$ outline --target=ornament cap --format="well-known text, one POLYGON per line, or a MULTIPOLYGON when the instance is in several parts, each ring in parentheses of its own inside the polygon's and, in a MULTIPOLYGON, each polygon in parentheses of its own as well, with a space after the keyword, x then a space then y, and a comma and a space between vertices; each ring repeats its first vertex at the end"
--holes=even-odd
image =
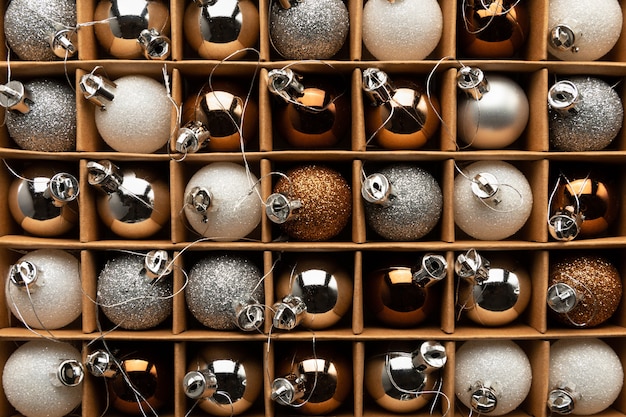
POLYGON ((576 32, 574 28, 567 24, 559 24, 552 28, 549 33, 549 37, 548 41, 550 46, 555 49, 561 51, 570 51, 574 53, 579 52, 579 48, 576 43, 581 34, 576 32))
POLYGON ((558 211, 554 215, 549 218, 548 224, 550 235, 555 239, 561 241, 571 241, 577 237, 581 229, 582 224, 584 220, 584 215, 576 213, 572 206, 568 206, 558 211))
POLYGON ((85 366, 91 375, 98 377, 112 378, 116 376, 118 372, 112 357, 106 350, 99 349, 87 355, 85 366))
POLYGON ((471 188, 474 195, 482 200, 487 200, 492 202, 496 205, 502 201, 498 198, 497 193, 499 188, 499 184, 496 178, 493 174, 486 172, 476 174, 471 182, 471 188))
POLYGON ((106 105, 114 100, 117 85, 105 77, 92 73, 82 75, 79 85, 84 97, 96 105, 102 110, 106 110, 106 105))
POLYGON ((142 48, 145 59, 160 61, 165 60, 170 56, 170 40, 165 36, 161 35, 159 31, 153 28, 143 29, 138 36, 138 41, 142 48))
POLYGON ((255 331, 260 329, 264 322, 264 309, 262 305, 256 302, 250 301, 244 302, 236 302, 235 309, 235 322, 239 329, 246 331, 255 331))
POLYGON ((289 295, 284 297, 281 302, 274 304, 273 309, 275 312, 273 320, 273 326, 279 329, 286 330, 292 330, 301 322, 304 314, 307 310, 307 307, 304 301, 300 297, 289 295))
POLYGON ((455 261, 455 271, 458 276, 476 285, 480 285, 489 278, 490 261, 485 258, 474 249, 470 249, 464 254, 460 254, 455 261))
POLYGON ((427 374, 429 374, 444 367, 447 361, 447 356, 445 348, 442 344, 436 341, 424 341, 417 350, 412 353, 412 360, 414 368, 418 371, 427 374))
POLYGON ((577 114, 580 101, 582 100, 578 89, 576 85, 570 81, 566 80, 562 80, 554 84, 548 91, 548 105, 554 110, 565 116, 571 114, 577 114))
POLYGON ((84 376, 84 370, 83 366, 79 361, 75 360, 65 360, 61 362, 57 370, 57 378, 64 386, 73 387, 80 385, 82 383, 84 376))
POLYGON ((72 29, 61 28, 50 36, 49 43, 53 53, 57 57, 63 59, 75 56, 77 52, 76 42, 77 44, 77 34, 76 30, 72 29))
POLYGON ((478 68, 474 67, 463 66, 459 71, 457 77, 457 86, 466 94, 476 100, 480 100, 483 96, 483 95, 489 91, 489 85, 483 71, 478 68))
POLYGON ((35 264, 29 261, 22 261, 10 266, 8 275, 10 282, 17 287, 26 289, 27 287, 30 291, 35 284, 37 280, 38 276, 38 270, 35 264))
POLYGON ((367 68, 363 73, 363 89, 375 106, 380 106, 392 100, 395 90, 389 79, 387 74, 383 71, 377 68, 367 68))
POLYGON ((181 128, 179 130, 175 146, 177 151, 181 153, 195 153, 207 144, 210 139, 210 133, 207 127, 201 121, 190 121, 181 128))
POLYGON ((413 273, 413 282, 423 288, 429 287, 445 278, 447 271, 447 262, 443 256, 435 254, 427 254, 422 257, 420 269, 413 273))
POLYGON ((303 397, 305 393, 304 378, 296 376, 295 374, 291 374, 284 377, 274 379, 271 386, 271 399, 282 405, 291 405, 303 397))
POLYGON ((295 101, 304 94, 305 87, 301 82, 302 77, 288 68, 284 69, 273 69, 268 74, 268 88, 271 93, 281 98, 288 103, 295 101))
POLYGON ((204 216, 204 222, 207 222, 206 214, 211 207, 212 199, 212 194, 206 187, 197 186, 192 188, 186 197, 186 203, 194 208, 196 212, 204 216))
POLYGON ((123 179, 118 167, 108 160, 102 160, 100 161, 91 161, 87 162, 88 180, 89 184, 97 187, 107 194, 111 194, 116 192, 122 184, 123 179))
POLYGON ((150 279, 157 279, 171 274, 173 268, 173 264, 170 260, 168 252, 164 250, 152 250, 147 253, 144 260, 144 266, 146 274, 150 279))
POLYGON ((561 282, 559 282, 549 287, 547 291, 547 303, 550 308, 557 313, 567 313, 573 310, 576 306, 579 300, 579 296, 576 290, 569 285, 561 282))
POLYGON ((49 193, 57 207, 61 207, 67 203, 75 200, 79 194, 79 184, 77 178, 70 174, 66 173, 57 173, 49 180, 48 189, 49 193))
POLYGON ((25 114, 29 112, 31 107, 30 106, 32 102, 30 94, 22 82, 15 81, 10 81, 6 84, 0 86, 0 106, 1 106, 10 110, 19 112, 25 114))
POLYGON ((498 397, 496 389, 488 383, 478 382, 471 388, 472 392, 470 400, 470 404, 473 410, 479 413, 489 413, 495 410, 498 402, 498 397))
POLYGON ((293 218, 296 210, 300 209, 302 206, 302 201, 295 199, 291 200, 285 195, 281 193, 272 193, 266 201, 266 214, 273 223, 282 224, 293 218))
POLYGON ((208 369, 202 369, 204 370, 191 371, 186 374, 183 379, 183 389, 187 397, 194 399, 212 398, 218 388, 218 383, 216 375, 208 369))
POLYGON ((362 184, 361 191, 362 196, 367 202, 377 204, 384 206, 389 206, 391 203, 390 198, 393 193, 392 187, 388 179, 385 175, 379 173, 375 173, 366 177, 362 184))
POLYGON ((568 415, 573 413, 575 409, 576 401, 575 394, 570 388, 566 387, 560 387, 550 391, 548 397, 547 405, 550 411, 559 414, 564 415, 568 415))

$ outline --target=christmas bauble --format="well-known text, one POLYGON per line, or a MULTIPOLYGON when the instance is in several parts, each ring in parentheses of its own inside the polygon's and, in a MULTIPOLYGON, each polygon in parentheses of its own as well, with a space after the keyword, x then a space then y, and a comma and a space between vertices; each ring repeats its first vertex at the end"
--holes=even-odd
POLYGON ((305 165, 288 170, 285 176, 279 179, 273 189, 273 193, 266 203, 267 207, 266 211, 271 220, 279 224, 283 232, 295 239, 309 241, 319 241, 331 239, 339 234, 347 225, 351 215, 352 207, 352 198, 350 185, 338 171, 324 166, 316 165, 305 165))
POLYGON ((60 236, 72 230, 78 222, 78 205, 76 200, 79 193, 79 186, 78 181, 74 175, 63 171, 61 165, 49 164, 47 165, 31 165, 19 172, 19 176, 12 181, 8 191, 8 202, 9 210, 13 218, 26 232, 37 236, 48 237, 60 236))
POLYGON ((14 264, 9 267, 6 290, 6 301, 14 316, 31 328, 52 330, 67 326, 80 316, 82 303, 82 290, 80 274, 80 266, 77 258, 65 251, 54 249, 38 249, 30 252, 23 256, 14 264))
POLYGON ((443 27, 443 18, 441 9, 437 1, 433 0, 414 1, 408 0, 368 0, 365 4, 363 10, 363 42, 367 49, 377 60, 388 61, 422 60, 432 53, 441 39, 443 27))
POLYGON ((615 45, 621 34, 622 22, 622 12, 620 4, 617 0, 579 0, 575 2, 564 0, 550 0, 548 7, 548 52, 558 59, 572 61, 593 61, 599 59, 608 53, 615 45))
POLYGON ((518 1, 510 0, 468 0, 463 2, 460 11, 461 15, 458 20, 458 33, 462 55, 484 59, 503 58, 513 57, 519 50, 524 43, 529 34, 529 18, 526 4, 518 1))
POLYGON ((547 300, 552 314, 558 321, 573 327, 595 327, 607 321, 615 312, 620 303, 622 295, 622 286, 620 274, 614 265, 606 258, 594 255, 572 255, 551 263, 549 274, 547 300))
POLYGON ((349 14, 345 4, 340 0, 304 0, 300 1, 278 0, 272 0, 269 18, 269 32, 271 44, 283 58, 293 60, 318 59, 330 59, 342 48, 349 31, 349 14))
POLYGON ((109 259, 99 273, 97 287, 97 302, 105 316, 115 325, 124 329, 137 330, 149 329, 157 326, 166 320, 172 313, 173 283, 170 276, 151 276, 146 268, 146 256, 137 254, 123 253, 109 259))
POLYGON ((345 85, 341 85, 329 77, 310 76, 304 77, 288 69, 275 69, 268 72, 268 90, 277 97, 276 104, 273 108, 273 120, 275 128, 288 143, 294 147, 311 149, 332 147, 347 135, 350 125, 350 98, 347 93, 345 85))
POLYGON ((550 346, 549 391, 548 396, 548 408, 557 414, 592 415, 605 410, 616 400, 622 389, 624 378, 623 368, 620 360, 615 351, 605 342, 595 338, 560 339, 550 346))
POLYGON ((503 254, 483 253, 484 257, 478 262, 475 250, 470 250, 469 252, 459 255, 456 262, 457 275, 464 280, 459 288, 457 303, 467 317, 474 322, 486 326, 501 326, 515 321, 524 311, 530 302, 531 292, 531 278, 527 271, 513 257, 503 254), (484 263, 479 268, 478 263, 484 263))
POLYGON ((79 406, 82 400, 82 388, 83 372, 81 363, 82 359, 80 352, 69 343, 49 340, 33 340, 23 344, 10 355, 4 366, 2 379, 4 394, 11 405, 20 413, 27 417, 60 417, 65 416, 79 406))
POLYGON ((388 240, 401 241, 417 240, 431 232, 438 223, 442 213, 443 205, 443 198, 441 189, 435 178, 427 171, 413 164, 400 163, 382 168, 375 175, 381 175, 387 179, 389 196, 384 202, 377 199, 371 201, 369 197, 378 191, 379 178, 368 177, 364 180, 362 193, 365 198, 365 212, 367 224, 379 235, 388 240))
POLYGON ((210 85, 206 85, 186 100, 183 107, 183 126, 179 130, 175 148, 182 153, 191 153, 196 152, 205 147, 210 151, 242 151, 247 142, 255 138, 258 131, 258 106, 255 100, 247 97, 248 91, 239 83, 224 81, 213 81, 210 85))
POLYGON ((511 340, 472 340, 464 343, 456 352, 455 385, 456 396, 464 405, 477 413, 498 416, 506 414, 514 410, 523 402, 530 390, 532 378, 532 373, 529 359, 521 348, 511 340))
POLYGON ((350 362, 339 349, 332 349, 328 346, 316 345, 314 351, 310 345, 300 344, 293 344, 288 351, 278 357, 275 373, 276 377, 271 383, 271 399, 280 405, 288 407, 291 412, 308 415, 319 415, 328 414, 339 408, 352 392, 352 367, 350 362))
POLYGON ((275 287, 277 302, 272 309, 274 313, 273 323, 275 327, 290 330, 299 324, 309 329, 321 329, 330 327, 337 323, 349 310, 352 303, 353 289, 352 277, 347 270, 330 257, 317 254, 307 254, 307 256, 300 256, 285 265, 278 276, 275 287))
POLYGON ((218 241, 234 241, 246 237, 259 225, 262 215, 262 205, 257 177, 242 166, 231 162, 216 162, 205 166, 196 172, 187 183, 184 194, 185 198, 184 212, 187 220, 194 230, 202 236, 218 241))
POLYGON ((163 60, 168 58, 171 50, 169 37, 170 27, 170 14, 166 2, 162 0, 100 0, 95 9, 93 18, 99 23, 94 25, 94 32, 99 43, 109 55, 122 59, 134 59, 143 56, 148 59, 163 60))
POLYGON ((454 186, 454 217, 456 225, 465 233, 476 239, 483 240, 503 240, 513 235, 525 224, 531 213, 533 202, 532 190, 524 174, 511 164, 503 161, 481 161, 473 163, 462 169, 463 173, 456 176, 454 186))
POLYGON ((125 238, 134 239, 149 237, 160 231, 170 219, 170 197, 168 184, 157 176, 153 170, 141 167, 131 168, 121 168, 106 160, 87 162, 88 182, 102 192, 97 196, 97 208, 99 216, 106 226, 115 234, 125 238))
POLYGON ((10 49, 22 60, 37 61, 48 61, 73 56, 76 52, 76 33, 75 29, 77 17, 76 2, 72 0, 12 0, 8 4, 4 17, 4 33, 10 49), (66 44, 67 50, 61 46, 65 40, 70 42, 66 44))
POLYGON ((259 36, 259 13, 254 3, 248 0, 201 0, 189 3, 185 12, 183 25, 185 37, 189 45, 204 59, 223 60, 239 50, 253 47, 257 44, 259 36))
POLYGON ((189 362, 188 371, 183 380, 183 390, 188 397, 197 400, 200 408, 211 415, 226 417, 242 414, 250 408, 261 394, 263 386, 263 371, 261 358, 253 356, 249 349, 240 345, 217 343, 212 343, 204 345, 196 356, 189 362))
POLYGON ((27 96, 26 101, 29 110, 25 113, 12 109, 10 105, 6 114, 6 125, 10 136, 21 149, 44 152, 61 152, 72 151, 76 149, 76 102, 74 92, 68 84, 54 79, 33 79, 22 84, 27 96))
POLYGON ((417 149, 423 147, 440 126, 438 101, 435 96, 427 97, 426 88, 420 81, 402 78, 391 80, 386 73, 376 68, 369 68, 363 71, 363 89, 370 100, 370 105, 364 107, 367 138, 374 138, 377 144, 386 149, 417 149))
POLYGON ((141 75, 129 75, 116 79, 113 83, 96 75, 88 74, 81 79, 81 87, 86 98, 101 106, 95 112, 95 120, 96 126, 102 138, 110 147, 119 152, 136 153, 152 153, 162 148, 168 141, 170 137, 170 118, 172 105, 164 85, 149 77, 141 75), (106 91, 100 86, 105 85, 106 91))
POLYGON ((579 152, 605 149, 615 138, 621 129, 624 113, 621 99, 617 93, 609 84, 597 78, 576 76, 555 83, 548 91, 550 144, 558 150, 579 152))
POLYGON ((467 67, 463 67, 458 73, 458 85, 461 93, 458 98, 457 107, 457 136, 464 143, 469 146, 480 149, 500 149, 509 146, 519 138, 526 127, 529 117, 529 102, 523 89, 514 81, 508 77, 492 73, 484 74, 480 69, 467 67))
POLYGON ((263 314, 257 315, 262 309, 264 298, 264 292, 262 280, 263 276, 258 267, 247 257, 231 253, 216 252, 205 256, 196 263, 190 270, 188 283, 185 289, 185 296, 188 308, 196 319, 203 325, 210 328, 220 330, 231 330, 239 327, 243 330, 255 330, 261 326, 263 319, 263 314), (244 322, 247 318, 252 322, 244 322))

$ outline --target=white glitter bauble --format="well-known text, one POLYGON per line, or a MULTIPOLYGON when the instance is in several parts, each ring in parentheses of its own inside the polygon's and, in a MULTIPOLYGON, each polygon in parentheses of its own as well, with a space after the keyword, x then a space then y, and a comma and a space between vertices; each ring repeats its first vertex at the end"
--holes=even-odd
POLYGON ((274 48, 283 58, 299 60, 310 59, 328 59, 332 57, 342 48, 349 31, 349 13, 344 3, 340 0, 305 0, 294 2, 289 9, 284 9, 277 0, 272 0, 269 21, 270 40, 274 48))
POLYGON ((236 320, 235 305, 240 302, 247 303, 251 301, 262 305, 264 301, 264 289, 261 281, 263 276, 258 267, 251 261, 245 257, 237 254, 223 252, 210 254, 201 259, 191 268, 187 285, 185 289, 186 303, 191 313, 204 326, 218 330, 231 330, 237 328, 236 320))
POLYGON ((443 18, 441 8, 436 0, 369 0, 364 4, 363 15, 363 42, 368 50, 376 59, 393 61, 422 60, 432 53, 441 39, 443 27, 443 18))
POLYGON ((170 136, 170 120, 172 105, 169 99, 164 85, 149 77, 138 75, 128 75, 113 81, 116 85, 114 99, 106 105, 106 110, 95 109, 95 120, 98 131, 104 140, 110 147, 119 152, 138 153, 152 153, 160 149, 167 143, 170 136))
POLYGON ((566 109, 561 111, 557 108, 549 107, 549 126, 550 142, 556 149, 564 151, 591 151, 605 149, 615 138, 622 127, 624 112, 622 102, 616 91, 608 83, 596 78, 579 76, 569 78, 556 84, 555 91, 559 90, 563 82, 573 84, 578 92, 578 101, 572 105, 574 110, 566 109))
POLYGON ((74 92, 66 82, 62 82, 52 79, 35 79, 24 83, 25 88, 30 94, 30 110, 27 114, 16 111, 7 111, 6 116, 6 123, 9 135, 19 147, 26 150, 46 152, 56 152, 73 151, 76 147, 76 101, 74 92))
POLYGON ((55 376, 59 365, 65 360, 83 361, 80 352, 69 343, 47 340, 34 340, 21 345, 8 359, 4 367, 2 379, 5 396, 14 408, 26 417, 63 417, 80 405, 82 398, 82 384, 74 386, 64 386, 55 376))
POLYGON ((76 0, 11 0, 4 15, 4 28, 5 36, 11 50, 22 60, 39 61, 51 61, 57 59, 50 45, 49 37, 58 31, 55 24, 63 28, 72 28, 76 26, 76 0))
POLYGON ((172 281, 170 276, 160 277, 157 282, 145 274, 145 256, 132 254, 122 254, 107 261, 103 269, 99 272, 97 290, 97 302, 107 318, 116 325, 124 329, 139 330, 152 328, 160 324, 172 314, 172 281))
POLYGON ((565 339, 557 341, 551 345, 550 354, 549 389, 559 388, 560 383, 572 388, 576 397, 572 414, 577 415, 589 415, 598 413, 609 407, 617 398, 623 386, 624 374, 620 359, 612 348, 600 339, 591 338, 589 339, 565 339))
POLYGON ((38 329, 58 329, 68 325, 80 316, 82 303, 82 293, 79 262, 75 257, 65 251, 54 249, 41 249, 30 252, 19 259, 14 266, 26 261, 36 268, 36 280, 27 289, 23 286, 17 286, 7 279, 6 290, 6 301, 13 315, 30 327, 38 329))
POLYGON ((443 198, 441 189, 435 178, 425 170, 412 164, 398 164, 385 167, 377 172, 386 177, 390 184, 392 194, 389 199, 389 205, 365 202, 365 211, 367 223, 374 231, 387 240, 402 241, 407 241, 420 239, 430 232, 437 224, 441 216, 443 205, 443 198))
POLYGON ((530 185, 524 174, 511 164, 503 161, 480 161, 471 164, 463 169, 464 175, 456 175, 454 186, 454 217, 456 225, 464 232, 476 239, 483 240, 501 240, 509 237, 516 233, 526 222, 531 214, 533 203, 533 197, 530 185), (472 187, 476 175, 485 173, 493 175, 498 183, 498 190, 495 196, 500 202, 487 199, 483 200, 474 194, 472 187))
POLYGON ((260 223, 263 212, 263 205, 259 196, 260 188, 256 176, 248 171, 241 165, 228 162, 216 162, 203 167, 192 176, 185 189, 185 203, 184 212, 189 223, 197 233, 216 241, 234 241, 245 237, 253 231, 260 223), (199 211, 189 200, 195 189, 205 189, 210 195, 210 206, 204 211, 199 211))
POLYGON ((532 378, 531 365, 524 351, 515 343, 509 340, 475 340, 466 342, 456 351, 455 386, 455 392, 457 397, 466 407, 471 408, 471 397, 476 388, 487 387, 492 387, 496 391, 497 402, 494 409, 485 415, 497 416, 506 414, 516 409, 528 395, 531 385, 532 378))
POLYGON ((622 25, 622 11, 618 0, 549 0, 548 5, 548 31, 553 31, 555 27, 563 25, 568 27, 575 34, 574 46, 560 49, 555 47, 549 39, 548 44, 549 53, 558 59, 572 61, 594 61, 604 56, 614 47, 621 33, 622 25))

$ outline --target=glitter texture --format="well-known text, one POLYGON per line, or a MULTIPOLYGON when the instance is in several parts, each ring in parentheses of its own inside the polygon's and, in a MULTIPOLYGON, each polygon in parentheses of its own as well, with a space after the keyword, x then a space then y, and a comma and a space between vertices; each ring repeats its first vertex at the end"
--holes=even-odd
POLYGON ((49 36, 57 31, 54 26, 56 24, 62 27, 76 27, 76 2, 72 0, 12 0, 8 6, 4 18, 4 26, 5 36, 11 50, 15 52, 20 59, 34 61, 50 61, 58 59, 53 53, 49 43, 49 36))
POLYGON ((172 281, 170 276, 162 277, 158 282, 154 282, 144 274, 144 256, 128 254, 124 254, 108 260, 98 277, 97 301, 106 317, 121 328, 132 330, 150 329, 158 325, 172 314, 172 281))
POLYGON ((283 9, 277 0, 272 2, 269 20, 270 39, 274 47, 281 56, 287 59, 328 59, 334 56, 343 46, 349 31, 349 15, 345 4, 340 0, 304 0, 298 2, 294 2, 292 7, 288 9, 283 9))
POLYGON ((139 153, 151 153, 157 151, 167 143, 170 135, 170 119, 172 104, 168 98, 165 86, 153 79, 146 76, 133 75, 120 78, 114 81, 116 85, 114 100, 107 104, 105 111, 95 110, 95 120, 97 128, 104 141, 113 149, 120 152, 139 153))
POLYGON ((6 116, 6 124, 10 136, 20 148, 33 151, 50 152, 74 151, 76 147, 76 103, 74 93, 68 84, 50 79, 36 79, 23 84, 25 89, 30 92, 30 111, 25 114, 15 111, 7 111, 6 116))
POLYGON ((365 202, 365 212, 368 225, 381 236, 387 240, 402 241, 416 240, 426 235, 436 226, 440 219, 443 205, 443 199, 441 190, 435 178, 428 172, 416 166, 407 164, 398 164, 383 168, 378 172, 387 178, 390 182, 392 195, 387 206, 365 202))
POLYGON ((622 26, 622 12, 618 0, 578 0, 573 2, 569 0, 549 0, 548 25, 549 30, 558 25, 569 25, 577 35, 575 45, 579 49, 576 53, 570 49, 563 51, 548 46, 549 52, 558 59, 574 61, 591 61, 599 59, 610 51, 616 43, 620 35, 622 26))
POLYGON ((443 24, 442 10, 436 0, 397 0, 392 2, 388 0, 368 0, 365 4, 363 11, 363 43, 377 60, 421 60, 427 57, 437 46, 442 36, 443 24))
POLYGON ((10 308, 13 315, 25 323, 30 327, 40 329, 58 329, 71 323, 80 316, 82 294, 79 262, 75 257, 65 251, 53 249, 39 249, 31 252, 19 259, 16 263, 27 261, 33 264, 37 270, 37 278, 34 284, 29 288, 30 296, 26 289, 16 286, 7 280, 6 297, 7 304, 10 308))
POLYGON ((523 173, 509 163, 501 161, 480 161, 472 164, 463 169, 465 176, 460 174, 455 178, 454 191, 454 216, 456 225, 466 233, 476 239, 483 240, 499 240, 507 238, 514 234, 525 224, 531 213, 533 202, 532 191, 528 182, 523 173), (496 195, 501 201, 497 204, 481 200, 473 193, 470 179, 478 174, 487 173, 494 175, 499 184, 499 188, 496 195))
POLYGON ((469 408, 472 388, 478 382, 495 388, 497 393, 497 404, 494 410, 487 415, 492 416, 497 416, 509 413, 518 407, 529 393, 532 377, 530 362, 522 349, 512 341, 506 340, 477 340, 466 342, 456 351, 455 392, 460 401, 469 408))
POLYGON ((352 207, 352 198, 350 186, 340 173, 327 167, 312 165, 308 165, 289 170, 286 175, 289 179, 281 177, 274 187, 274 193, 281 193, 292 199, 299 199, 303 206, 295 212, 294 217, 281 225, 282 230, 291 237, 299 240, 310 241, 319 241, 331 239, 340 233, 347 225, 351 215, 352 207))
POLYGON ((580 100, 575 106, 576 114, 568 113, 564 115, 557 111, 550 109, 549 114, 549 122, 550 142, 556 149, 564 151, 587 151, 602 150, 612 142, 619 132, 622 126, 623 116, 623 106, 618 94, 610 85, 599 79, 588 77, 571 77, 567 79, 576 86, 580 95, 580 100))
POLYGON ((575 289, 581 299, 573 310, 567 313, 559 314, 549 309, 560 322, 576 327, 594 327, 608 320, 615 312, 620 302, 622 294, 622 287, 620 275, 616 268, 607 259, 596 256, 572 256, 551 264, 548 286, 558 283, 564 283, 575 289))
POLYGON ((82 398, 82 386, 78 385, 73 387, 63 386, 60 381, 56 382, 50 377, 55 374, 62 360, 82 360, 80 352, 70 344, 48 340, 34 340, 24 344, 11 354, 4 367, 2 379, 5 397, 17 411, 27 417, 63 417, 80 405, 82 398))
POLYGON ((224 162, 216 162, 203 167, 192 176, 185 189, 185 199, 187 199, 194 187, 203 187, 211 193, 211 205, 205 213, 200 213, 190 204, 185 205, 184 210, 187 220, 196 232, 207 238, 218 241, 232 241, 244 238, 252 232, 260 223, 263 213, 263 207, 257 177, 242 166, 234 163, 224 162))
POLYGON ((566 339, 557 341, 550 347, 549 390, 556 389, 561 383, 574 389, 575 393, 580 394, 580 398, 576 399, 573 415, 589 415, 601 412, 612 404, 618 396, 623 386, 624 372, 620 361, 615 351, 603 341, 593 338, 588 339, 566 339))
POLYGON ((236 328, 234 303, 253 301, 263 305, 264 299, 264 288, 262 282, 262 273, 250 260, 242 256, 229 253, 215 253, 206 256, 193 266, 189 274, 189 280, 185 292, 187 305, 193 316, 205 326, 218 330, 231 330, 236 328))

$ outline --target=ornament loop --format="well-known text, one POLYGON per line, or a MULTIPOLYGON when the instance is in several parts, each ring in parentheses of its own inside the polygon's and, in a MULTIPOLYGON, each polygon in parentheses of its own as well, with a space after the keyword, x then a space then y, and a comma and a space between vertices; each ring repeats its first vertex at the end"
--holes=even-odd
POLYGON ((144 266, 146 274, 150 279, 157 279, 169 275, 172 271, 173 267, 173 263, 170 261, 168 252, 164 250, 152 250, 146 254, 144 262, 144 266))
POLYGON ((573 115, 579 113, 577 108, 581 100, 581 97, 578 89, 575 84, 567 80, 563 80, 554 84, 548 91, 548 105, 554 110, 565 116, 569 114, 573 115))
POLYGON ((427 374, 429 374, 444 367, 447 361, 447 354, 444 346, 440 343, 436 341, 424 341, 417 350, 412 353, 412 362, 415 369, 420 372, 427 374))
POLYGON ((480 100, 484 94, 489 91, 489 85, 483 71, 478 68, 474 67, 463 66, 459 71, 457 75, 457 86, 469 96, 476 100, 480 100))
POLYGON ((367 68, 363 73, 363 89, 375 106, 380 106, 392 100, 395 90, 390 81, 387 74, 383 71, 377 68, 367 68))
POLYGON ((170 41, 167 37, 160 34, 160 32, 153 28, 148 29, 143 29, 138 36, 138 41, 144 52, 144 57, 151 60, 166 60, 170 54, 170 41))
POLYGON ((38 271, 36 265, 29 261, 24 261, 11 265, 9 270, 8 275, 10 282, 14 285, 20 288, 26 289, 27 287, 30 291, 34 285, 38 277, 38 271))
POLYGON ((566 24, 561 24, 554 27, 550 30, 549 37, 549 45, 555 49, 561 51, 570 51, 574 53, 579 52, 579 48, 576 44, 577 39, 580 35, 575 32, 573 28, 566 24))
POLYGON ((480 285, 489 278, 490 261, 485 258, 474 249, 470 249, 464 254, 460 254, 457 258, 455 264, 455 271, 458 276, 473 283, 475 285, 480 285))
POLYGON ((270 92, 288 102, 293 102, 303 95, 305 87, 301 82, 302 77, 288 68, 284 69, 273 69, 268 74, 268 88, 270 92))
POLYGON ((118 373, 117 368, 111 356, 106 350, 99 349, 87 355, 85 366, 91 375, 97 377, 114 378, 118 373))
POLYGON ((286 330, 292 330, 302 321, 303 315, 307 310, 307 307, 304 301, 299 297, 291 295, 287 295, 281 302, 275 304, 273 308, 275 312, 273 320, 273 326, 279 329, 286 330))
POLYGON ((107 160, 103 160, 99 161, 87 161, 88 181, 90 185, 96 186, 107 194, 111 194, 116 192, 122 184, 123 180, 122 176, 119 172, 119 168, 111 162, 107 160))
POLYGON ((90 73, 82 76, 79 83, 83 96, 91 102, 98 106, 102 110, 106 110, 106 105, 114 100, 117 84, 102 76, 90 73))
POLYGON ((576 306, 580 298, 576 290, 571 286, 565 283, 559 282, 548 288, 547 295, 547 304, 552 310, 558 313, 567 313, 573 310, 576 306))
POLYGON ((379 173, 375 173, 366 177, 362 183, 361 192, 362 195, 365 200, 370 203, 379 204, 383 206, 388 206, 391 204, 390 199, 391 195, 393 195, 393 191, 390 183, 388 179, 385 175, 379 173))
POLYGON ((273 223, 282 224, 293 218, 295 214, 294 212, 302 207, 302 202, 299 200, 290 200, 288 197, 281 193, 272 193, 266 201, 266 214, 273 223))
POLYGON ((175 145, 177 151, 181 153, 195 153, 203 147, 207 145, 210 139, 210 133, 207 127, 201 121, 190 121, 178 130, 178 136, 175 145))
POLYGON ((218 383, 216 375, 208 369, 202 369, 204 370, 191 371, 186 374, 183 379, 183 389, 187 397, 195 400, 199 399, 212 398, 218 388, 218 383))
POLYGON ((446 276, 447 270, 447 262, 443 256, 435 254, 427 254, 422 257, 420 269, 413 273, 413 281, 419 286, 423 288, 429 287, 435 283, 440 281, 446 276))
POLYGON ((60 207, 67 203, 75 200, 79 194, 79 184, 77 179, 73 175, 66 173, 57 173, 49 180, 48 189, 50 196, 54 199, 55 206, 60 207))
POLYGON ((57 378, 64 386, 73 387, 80 385, 82 383, 84 376, 84 370, 83 366, 79 361, 75 360, 64 360, 59 366, 57 370, 57 378))
POLYGON ((62 28, 51 35, 49 41, 53 54, 57 57, 63 59, 75 56, 77 52, 76 41, 77 43, 77 34, 76 30, 62 28))
POLYGON ((264 309, 262 305, 251 301, 246 302, 237 302, 234 308, 235 314, 235 322, 238 328, 244 331, 254 331, 259 330, 264 322, 264 309))
POLYGON ((479 413, 490 413, 497 407, 498 399, 496 390, 488 383, 484 384, 479 381, 471 388, 472 392, 470 400, 470 403, 473 410, 479 413))
POLYGON ((30 111, 32 102, 29 91, 25 88, 24 84, 18 81, 9 81, 8 83, 0 86, 0 106, 1 106, 10 110, 19 112, 25 114, 30 111))
POLYGON ((271 386, 271 399, 282 405, 286 405, 288 406, 293 404, 305 395, 305 380, 303 376, 298 376, 294 374, 290 374, 284 377, 274 379, 271 386))

